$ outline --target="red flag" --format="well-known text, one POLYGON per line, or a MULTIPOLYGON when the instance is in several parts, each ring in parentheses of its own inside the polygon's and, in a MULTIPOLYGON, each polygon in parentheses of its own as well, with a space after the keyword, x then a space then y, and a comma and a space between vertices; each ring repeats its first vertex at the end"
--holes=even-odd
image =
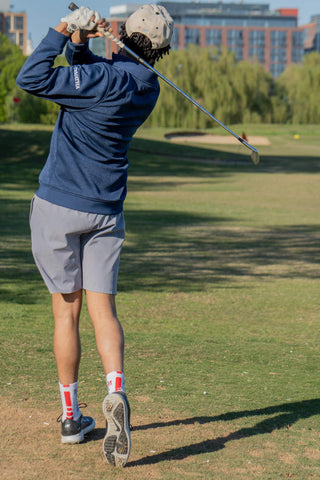
POLYGON ((16 97, 13 97, 13 102, 17 104, 20 103, 20 98, 16 97))

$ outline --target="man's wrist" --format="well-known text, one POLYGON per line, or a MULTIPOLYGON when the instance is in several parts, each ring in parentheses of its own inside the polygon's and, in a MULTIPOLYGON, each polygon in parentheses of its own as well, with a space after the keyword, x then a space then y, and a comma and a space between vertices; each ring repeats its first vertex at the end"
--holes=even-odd
POLYGON ((77 30, 71 35, 71 39, 72 43, 79 44, 86 44, 88 41, 89 40, 86 34, 81 30, 77 30))
POLYGON ((71 37, 71 33, 67 30, 68 24, 67 22, 62 22, 54 29, 58 32, 61 33, 66 36, 70 38, 71 37))

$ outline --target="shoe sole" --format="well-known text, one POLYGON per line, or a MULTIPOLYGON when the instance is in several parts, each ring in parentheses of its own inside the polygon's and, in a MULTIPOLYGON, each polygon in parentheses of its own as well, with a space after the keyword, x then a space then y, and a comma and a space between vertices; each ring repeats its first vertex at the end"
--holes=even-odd
POLYGON ((95 422, 93 419, 93 422, 84 429, 79 432, 79 433, 75 435, 63 436, 62 434, 61 438, 61 442, 63 443, 67 443, 74 444, 81 443, 84 439, 85 435, 90 432, 95 428, 95 422))
POLYGON ((106 434, 103 443, 103 452, 109 464, 116 467, 124 467, 128 460, 130 454, 131 446, 130 428, 128 418, 128 406, 126 400, 118 393, 106 395, 102 406, 107 425, 106 434))

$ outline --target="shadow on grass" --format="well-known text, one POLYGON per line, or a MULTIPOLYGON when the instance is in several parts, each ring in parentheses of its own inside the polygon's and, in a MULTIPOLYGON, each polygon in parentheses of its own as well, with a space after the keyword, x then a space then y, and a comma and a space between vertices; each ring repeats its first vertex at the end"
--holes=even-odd
MULTIPOLYGON (((201 291, 208 284, 224 284, 242 276, 263 277, 282 276, 314 278, 316 274, 312 266, 318 266, 320 259, 318 247, 319 225, 281 227, 250 232, 230 231, 225 224, 232 222, 232 218, 217 217, 172 211, 144 210, 129 210, 126 215, 130 243, 126 244, 122 254, 119 282, 119 290, 130 291, 141 289, 155 288, 159 291, 169 289, 180 291, 201 291), (284 263, 293 265, 299 257, 299 269, 279 272, 270 270, 262 272, 263 266, 279 265, 284 263)), ((0 249, 2 272, 0 283, 0 290, 6 301, 24 303, 38 302, 38 292, 30 285, 39 285, 40 277, 33 263, 30 247, 28 219, 29 209, 29 200, 24 200, 26 191, 30 192, 30 198, 37 187, 38 176, 48 152, 51 132, 44 130, 25 130, 17 131, 0 129, 0 145, 2 156, 0 167, 1 188, 9 193, 1 201, 0 219, 2 227, 0 231, 0 249), (6 283, 12 284, 9 291, 6 283)), ((164 176, 168 185, 174 187, 178 176, 188 178, 188 182, 201 177, 219 181, 219 177, 230 176, 238 172, 237 160, 248 160, 247 155, 191 146, 172 145, 162 141, 136 139, 133 143, 133 149, 129 156, 131 162, 130 173, 133 188, 141 190, 147 184, 149 188, 160 188, 158 177, 164 176), (233 161, 232 165, 225 164, 221 166, 196 162, 202 158, 222 158, 233 161), (183 162, 184 155, 195 162, 183 162), (140 176, 148 177, 147 181, 140 181, 140 176)), ((253 166, 249 159, 248 166, 243 167, 254 173, 263 173, 276 170, 289 172, 300 171, 314 172, 320 168, 320 158, 312 158, 302 161, 301 157, 273 157, 260 167, 253 166)))
POLYGON ((206 416, 189 418, 167 422, 159 422, 146 425, 137 426, 133 428, 134 431, 151 429, 154 430, 158 428, 199 424, 206 424, 223 421, 228 422, 242 418, 265 416, 268 417, 250 427, 242 428, 225 436, 210 439, 197 443, 178 448, 173 449, 153 455, 144 457, 136 461, 127 463, 127 467, 132 467, 156 464, 164 461, 181 460, 185 458, 205 453, 215 452, 224 448, 228 442, 241 440, 241 439, 270 433, 276 430, 285 429, 289 428, 299 420, 308 418, 320 414, 320 399, 314 399, 294 403, 290 403, 253 410, 248 410, 237 412, 233 412, 211 417, 206 416))
POLYGON ((250 151, 242 146, 228 147, 228 151, 217 149, 213 146, 193 146, 189 144, 173 144, 163 141, 157 141, 139 138, 135 138, 132 143, 131 153, 132 161, 132 175, 183 175, 185 171, 187 176, 193 172, 196 176, 229 174, 245 170, 254 173, 315 173, 320 171, 320 156, 280 155, 261 155, 260 164, 255 167, 250 159, 250 151), (159 157, 167 157, 166 161, 159 157), (151 164, 148 159, 152 159, 151 164), (147 162, 145 162, 147 153, 147 162))
MULTIPOLYGON (((155 289, 159 291, 203 291, 206 285, 220 285, 246 277, 251 279, 290 278, 317 278, 320 259, 319 245, 320 225, 299 225, 280 227, 269 227, 262 230, 243 231, 239 230, 230 230, 225 224, 231 218, 198 216, 178 212, 130 211, 126 213, 128 231, 131 235, 130 244, 125 244, 122 254, 119 279, 119 291, 130 291, 138 289, 155 289)), ((250 286, 247 281, 246 288, 250 286)))
POLYGON ((36 188, 37 184, 38 176, 48 154, 51 135, 50 131, 35 130, 19 131, 0 129, 0 143, 1 157, 0 172, 1 184, 6 184, 5 188, 10 190, 12 189, 17 190, 26 188, 31 189, 36 188))
MULTIPOLYGON (((198 215, 186 212, 144 210, 126 211, 127 228, 129 241, 124 246, 121 258, 119 278, 119 291, 129 292, 138 290, 175 291, 191 292, 202 291, 209 285, 223 285, 240 280, 244 277, 253 279, 290 278, 317 278, 320 260, 319 241, 320 225, 298 225, 246 231, 228 229, 229 218, 198 215)), ((29 208, 29 200, 2 200, 1 205, 0 219, 2 227, 0 231, 0 251, 2 274, 0 278, 0 292, 7 301, 32 303, 38 301, 38 292, 30 286, 41 280, 32 258, 28 220, 29 208), (12 288, 11 293, 7 289, 7 282, 14 284, 20 293, 18 297, 12 288)), ((246 282, 245 287, 250 289, 250 283, 246 282)))
MULTIPOLYGON (((209 439, 199 442, 152 455, 147 456, 127 464, 127 468, 132 467, 157 464, 164 461, 181 460, 185 458, 206 453, 211 453, 225 448, 227 443, 233 441, 238 441, 242 439, 270 433, 276 430, 288 429, 300 420, 309 418, 320 414, 320 399, 312 399, 299 402, 289 403, 257 409, 231 412, 215 416, 202 416, 169 421, 170 422, 157 422, 145 425, 133 426, 132 431, 136 431, 155 430, 159 428, 166 428, 190 425, 204 425, 217 422, 231 422, 237 419, 255 417, 268 417, 249 427, 241 428, 225 436, 209 439)), ((98 441, 104 438, 105 434, 105 429, 97 428, 87 437, 87 441, 98 441)))
POLYGON ((29 211, 29 201, 25 200, 17 200, 1 199, 0 221, 2 226, 0 232, 0 252, 1 264, 0 287, 0 299, 5 302, 20 304, 33 304, 39 302, 39 282, 41 282, 41 278, 35 266, 31 251, 30 233, 28 221, 29 211))

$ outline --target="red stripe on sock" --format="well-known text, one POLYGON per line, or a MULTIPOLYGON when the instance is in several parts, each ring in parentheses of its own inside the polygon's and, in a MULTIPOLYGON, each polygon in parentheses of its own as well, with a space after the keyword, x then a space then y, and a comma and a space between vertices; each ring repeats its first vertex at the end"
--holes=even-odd
POLYGON ((64 392, 64 395, 67 407, 72 407, 71 398, 70 392, 66 391, 68 392, 64 392))
POLYGON ((122 378, 120 377, 116 377, 115 390, 116 391, 117 391, 121 390, 122 382, 122 378))
POLYGON ((73 411, 72 407, 71 396, 70 392, 66 391, 64 394, 67 409, 66 416, 67 418, 73 420, 73 411))

